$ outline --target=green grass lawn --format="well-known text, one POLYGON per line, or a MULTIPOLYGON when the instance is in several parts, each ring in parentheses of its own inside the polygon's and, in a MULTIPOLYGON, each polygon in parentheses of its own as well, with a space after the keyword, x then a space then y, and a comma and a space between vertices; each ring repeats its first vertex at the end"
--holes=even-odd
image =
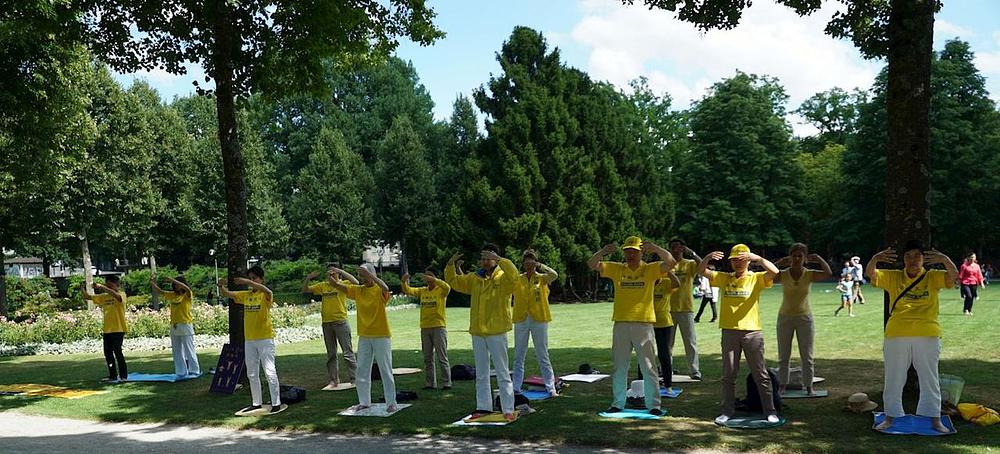
MULTIPOLYGON (((330 393, 317 390, 326 383, 323 345, 321 340, 278 346, 277 366, 281 382, 308 388, 308 399, 278 416, 258 419, 233 417, 233 412, 250 402, 247 390, 228 397, 208 393, 208 378, 176 384, 133 383, 107 387, 107 394, 78 399, 0 397, 0 408, 44 415, 112 421, 163 422, 248 428, 386 434, 449 434, 520 440, 543 440, 600 446, 685 450, 696 448, 782 452, 867 451, 997 452, 1000 445, 1000 425, 985 428, 958 421, 959 434, 940 438, 883 435, 870 430, 871 417, 843 411, 847 395, 862 391, 881 404, 882 368, 881 351, 882 325, 881 295, 866 286, 871 303, 858 307, 856 318, 832 317, 839 298, 830 284, 814 285, 812 305, 816 318, 816 373, 828 380, 819 388, 830 390, 829 398, 786 401, 788 424, 773 430, 745 431, 717 428, 711 421, 719 412, 720 345, 718 327, 704 319, 697 327, 704 383, 682 384, 682 397, 663 402, 671 417, 658 422, 603 420, 595 414, 610 404, 610 379, 593 384, 573 383, 559 398, 535 404, 537 412, 507 427, 455 427, 448 425, 475 408, 474 382, 456 382, 451 392, 421 391, 423 374, 397 377, 397 389, 418 391, 420 396, 413 406, 390 418, 340 417, 337 412, 357 402, 354 391, 330 393)), ((963 316, 957 289, 943 292, 940 318, 944 331, 940 372, 962 376, 967 382, 961 399, 1000 409, 1000 335, 995 327, 1000 319, 1000 293, 992 288, 982 292, 973 317, 963 316)), ((554 305, 550 336, 551 355, 557 374, 574 373, 580 363, 588 362, 601 371, 611 372, 611 304, 554 305)), ((101 355, 82 355, 0 358, 0 383, 44 383, 76 388, 101 389, 97 381, 106 374, 101 355)), ((423 367, 419 349, 418 313, 414 310, 391 311, 395 366, 423 367)), ((468 309, 449 308, 451 364, 472 363, 470 336, 460 331, 467 326, 468 309)), ((776 366, 775 321, 781 291, 776 289, 765 292, 762 307, 768 362, 776 366)), ((169 353, 128 354, 130 370, 137 372, 171 372, 172 362, 169 353)), ((686 370, 682 345, 675 346, 675 369, 686 370)), ((215 363, 217 352, 204 351, 200 357, 204 370, 215 363)), ((529 351, 527 365, 529 375, 537 374, 537 365, 529 351)), ((738 383, 738 394, 743 395, 744 364, 738 383)), ((916 403, 907 401, 906 409, 913 412, 916 403)), ((377 382, 372 394, 382 394, 377 382)))

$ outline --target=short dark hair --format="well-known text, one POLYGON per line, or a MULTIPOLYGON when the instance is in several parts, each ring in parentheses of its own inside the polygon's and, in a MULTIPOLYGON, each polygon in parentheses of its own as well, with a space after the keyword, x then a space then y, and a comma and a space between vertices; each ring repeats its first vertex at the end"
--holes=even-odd
POLYGON ((264 271, 262 267, 258 265, 255 265, 248 270, 248 275, 254 275, 262 279, 265 277, 264 271))
POLYGON ((105 283, 120 284, 120 279, 118 275, 113 274, 109 274, 109 275, 104 276, 105 283))
POLYGON ((187 283, 185 277, 182 275, 178 275, 180 276, 177 276, 173 279, 185 285, 187 285, 187 283))
POLYGON ((912 239, 905 242, 903 253, 915 249, 920 250, 922 253, 925 249, 925 244, 920 240, 916 239, 912 239))
POLYGON ((334 262, 327 262, 326 265, 326 269, 335 268, 337 267, 336 263, 334 262))
POLYGON ((423 272, 430 275, 437 276, 437 271, 433 266, 429 266, 425 268, 423 272))
POLYGON ((678 243, 684 246, 687 246, 685 242, 685 241, 678 237, 675 237, 668 241, 668 247, 672 245, 674 243, 678 243))
POLYGON ((482 247, 482 250, 487 251, 491 251, 499 255, 500 253, 500 247, 493 243, 484 243, 482 247))

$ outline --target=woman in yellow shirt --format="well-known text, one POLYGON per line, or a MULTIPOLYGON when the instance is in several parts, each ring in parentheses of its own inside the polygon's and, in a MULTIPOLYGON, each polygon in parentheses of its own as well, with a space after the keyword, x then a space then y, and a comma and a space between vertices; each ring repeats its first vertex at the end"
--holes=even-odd
POLYGON ((405 294, 418 298, 420 306, 420 322, 422 351, 425 368, 425 390, 436 389, 437 385, 437 377, 435 373, 434 360, 435 355, 437 356, 443 390, 450 390, 452 385, 449 360, 447 354, 446 305, 451 288, 446 282, 436 278, 437 274, 432 267, 427 267, 421 276, 426 286, 413 288, 409 286, 410 274, 404 274, 401 279, 402 290, 405 294))
POLYGON ((170 333, 172 352, 175 368, 175 375, 182 377, 189 375, 200 376, 200 368, 194 343, 194 335, 192 311, 193 291, 185 284, 183 276, 175 278, 165 277, 172 285, 172 291, 165 291, 158 286, 155 278, 151 279, 150 284, 153 291, 159 293, 162 298, 169 303, 171 323, 170 333))
POLYGON ((86 288, 82 289, 83 299, 92 301, 101 308, 103 315, 103 349, 109 376, 104 381, 111 383, 125 382, 128 376, 127 365, 123 353, 123 342, 127 329, 125 315, 125 306, 127 299, 125 292, 121 290, 119 277, 115 275, 109 275, 105 278, 105 285, 95 284, 95 288, 104 292, 96 295, 87 292, 86 288))
POLYGON ((549 308, 549 285, 559 277, 556 271, 537 260, 537 252, 532 249, 526 249, 522 255, 522 262, 525 272, 520 275, 514 297, 513 317, 515 342, 515 353, 513 372, 513 388, 515 393, 520 394, 524 376, 524 368, 529 338, 532 340, 540 370, 547 392, 553 396, 557 396, 554 374, 548 351, 548 325, 551 320, 551 314, 549 308))
POLYGON ((890 306, 889 318, 886 323, 883 347, 885 384, 883 395, 886 418, 876 429, 883 430, 891 427, 894 419, 905 415, 902 403, 902 394, 910 365, 916 370, 919 380, 920 394, 916 414, 932 418, 932 424, 935 430, 945 433, 949 431, 940 421, 941 397, 938 369, 938 362, 941 349, 938 296, 941 289, 951 287, 958 275, 958 269, 950 258, 933 249, 925 249, 920 241, 912 240, 906 243, 903 255, 904 270, 876 269, 879 263, 896 264, 897 252, 891 248, 878 252, 868 263, 865 271, 872 285, 882 289, 888 294, 890 306), (924 270, 924 264, 930 265, 939 264, 944 266, 945 270, 924 270))
POLYGON ((809 295, 812 283, 830 278, 833 273, 828 263, 817 254, 809 254, 807 246, 802 243, 793 243, 789 249, 789 255, 779 260, 775 265, 789 264, 790 266, 779 273, 778 282, 782 284, 783 299, 777 318, 777 330, 780 383, 778 393, 783 393, 790 378, 789 364, 793 337, 797 338, 802 368, 802 386, 809 396, 814 394, 812 382, 814 371, 813 349, 814 341, 814 323, 809 300, 809 295), (807 263, 819 264, 821 272, 805 268, 807 263))

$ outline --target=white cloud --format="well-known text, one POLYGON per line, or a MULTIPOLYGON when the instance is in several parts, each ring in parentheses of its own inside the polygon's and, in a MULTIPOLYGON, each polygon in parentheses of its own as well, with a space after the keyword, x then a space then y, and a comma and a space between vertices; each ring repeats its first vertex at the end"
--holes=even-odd
POLYGON ((206 83, 204 79, 205 75, 203 68, 199 65, 189 63, 184 65, 188 73, 181 75, 172 74, 162 69, 156 69, 148 71, 139 71, 127 74, 116 74, 116 78, 127 86, 136 80, 145 80, 159 92, 161 98, 165 101, 170 102, 174 96, 185 96, 196 91, 192 82, 197 80, 203 88, 210 89, 214 88, 214 81, 206 83))
MULTIPOLYGON (((660 10, 651 11, 641 6, 625 7, 612 0, 580 0, 584 17, 574 28, 572 38, 590 49, 589 72, 595 79, 607 80, 621 87, 627 87, 628 81, 642 75, 648 77, 652 86, 666 90, 675 100, 675 106, 685 107, 690 100, 702 97, 710 84, 734 74, 736 70, 778 77, 790 97, 788 108, 793 109, 809 96, 834 87, 849 89, 870 86, 881 63, 864 61, 850 42, 833 39, 822 31, 835 10, 826 8, 808 17, 799 17, 789 8, 768 2, 756 2, 745 13, 737 29, 700 32, 691 24, 675 19, 673 13, 660 10)), ((809 132, 793 122, 796 132, 809 132)))
POLYGON ((975 32, 969 29, 941 19, 936 19, 934 23, 934 36, 945 39, 951 39, 957 37, 967 40, 975 36, 975 32))

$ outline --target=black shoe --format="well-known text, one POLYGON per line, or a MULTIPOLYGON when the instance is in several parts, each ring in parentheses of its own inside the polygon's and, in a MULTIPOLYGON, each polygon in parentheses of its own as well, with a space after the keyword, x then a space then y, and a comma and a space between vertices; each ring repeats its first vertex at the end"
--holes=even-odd
POLYGON ((710 323, 712 323, 716 321, 717 320, 716 318, 712 318, 710 321, 710 323))
POLYGON ((259 405, 251 405, 240 410, 241 413, 245 413, 253 411, 259 410, 263 407, 259 405))
POLYGON ((623 410, 619 408, 614 406, 612 406, 605 410, 605 413, 617 413, 622 411, 623 410))
POLYGON ((442 391, 449 391, 453 388, 450 386, 443 386, 442 389, 442 391))
POLYGON ((693 380, 701 381, 702 379, 702 375, 699 373, 695 374, 690 375, 690 378, 693 380))
POLYGON ((659 408, 654 408, 649 411, 649 415, 650 414, 654 416, 663 416, 665 413, 659 408))
POLYGON ((695 318, 694 321, 696 323, 700 323, 700 319, 699 318, 695 318))
POLYGON ((282 409, 282 405, 276 405, 278 406, 272 405, 270 408, 269 412, 270 414, 274 414, 280 412, 282 409))

